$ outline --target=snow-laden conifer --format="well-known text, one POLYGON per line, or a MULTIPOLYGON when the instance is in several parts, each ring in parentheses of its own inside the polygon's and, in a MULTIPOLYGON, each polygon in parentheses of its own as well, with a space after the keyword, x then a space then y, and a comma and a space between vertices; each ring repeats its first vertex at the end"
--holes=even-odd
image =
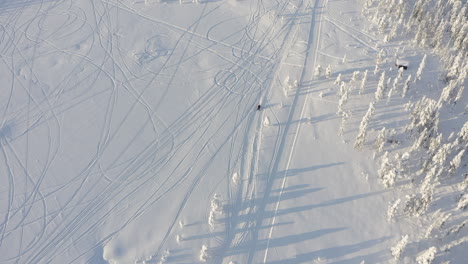
POLYGON ((332 69, 330 64, 329 64, 326 69, 326 78, 329 79, 331 78, 332 69))
POLYGON ((417 80, 421 80, 421 76, 425 67, 426 64, 427 54, 425 54, 421 62, 417 71, 417 72, 416 76, 415 81, 417 80))
POLYGON ((431 264, 435 258, 435 256, 437 252, 437 248, 436 247, 432 247, 430 248, 424 252, 419 256, 416 259, 417 264, 431 264))
POLYGON ((388 221, 392 220, 395 216, 399 206, 401 202, 401 199, 397 199, 396 201, 390 204, 387 210, 387 219, 388 221))
POLYGON ((368 76, 368 70, 366 70, 363 75, 360 86, 359 90, 359 94, 363 94, 363 93, 365 89, 366 84, 368 76))
POLYGON ((402 97, 406 97, 408 90, 409 92, 411 77, 413 76, 409 75, 405 81, 404 85, 403 86, 402 97))
POLYGON ((366 136, 369 123, 375 111, 375 103, 371 102, 367 111, 360 124, 359 131, 354 144, 354 148, 359 149, 361 149, 365 141, 366 136))
POLYGON ((406 247, 408 243, 408 235, 404 235, 400 241, 393 247, 391 249, 392 256, 393 256, 395 260, 399 260, 406 247))
POLYGON ((342 81, 342 77, 341 73, 339 74, 338 75, 334 83, 335 84, 341 85, 342 81))
POLYGON ((375 93, 375 100, 378 101, 384 98, 384 93, 386 89, 385 79, 386 80, 385 74, 385 70, 381 75, 378 84, 377 89, 375 93))

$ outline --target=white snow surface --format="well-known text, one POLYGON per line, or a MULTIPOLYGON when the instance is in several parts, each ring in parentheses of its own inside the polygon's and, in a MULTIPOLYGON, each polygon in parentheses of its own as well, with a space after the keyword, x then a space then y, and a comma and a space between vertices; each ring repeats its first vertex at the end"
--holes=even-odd
MULTIPOLYGON (((379 184, 376 163, 370 150, 357 151, 352 147, 360 118, 348 120, 352 127, 341 138, 338 134, 341 118, 337 114, 339 85, 333 83, 339 73, 349 79, 354 71, 372 71, 381 40, 365 30, 365 20, 360 12, 363 1, 301 0, 243 0, 155 1, 133 0, 0 0, 0 263, 265 263, 394 263, 390 249, 405 235, 416 236, 418 231, 415 222, 387 220, 387 206, 398 198, 398 193, 379 184), (313 74, 319 64, 324 69, 331 64, 332 78, 313 74)), ((347 106, 354 106, 353 114, 363 116, 369 104, 353 96, 347 106)), ((391 111, 389 118, 397 124, 408 119, 391 111)), ((408 250, 417 253, 426 248, 410 245, 408 250)), ((406 259, 403 251, 401 261, 411 263, 416 258, 406 259)), ((362 95, 373 99, 373 90, 362 95)), ((378 79, 371 79, 375 88, 378 79)))

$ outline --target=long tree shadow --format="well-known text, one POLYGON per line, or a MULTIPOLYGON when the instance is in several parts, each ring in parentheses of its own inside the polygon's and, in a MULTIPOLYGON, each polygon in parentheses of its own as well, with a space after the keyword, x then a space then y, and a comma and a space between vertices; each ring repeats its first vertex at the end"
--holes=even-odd
MULTIPOLYGON (((202 234, 192 235, 193 236, 182 237, 182 241, 187 241, 201 239, 211 238, 219 236, 223 236, 226 235, 226 231, 221 231, 217 232, 214 232, 202 234)), ((261 227, 261 229, 269 229, 273 227, 275 227, 289 225, 293 224, 292 220, 287 222, 284 222, 276 223, 273 225, 266 225, 261 227)), ((233 230, 233 234, 238 233, 246 233, 252 230, 252 227, 246 227, 242 228, 233 230)))
MULTIPOLYGON (((292 207, 283 209, 278 209, 278 211, 266 210, 264 212, 263 219, 270 218, 276 216, 285 215, 293 213, 297 213, 307 211, 318 208, 332 206, 345 203, 364 198, 371 196, 378 195, 387 191, 385 190, 382 191, 372 192, 361 194, 329 200, 321 203, 312 204, 303 206, 292 207)), ((240 214, 237 218, 238 223, 247 222, 253 218, 252 214, 240 214)), ((223 219, 219 219, 219 221, 225 221, 229 220, 225 218, 223 219)), ((287 194, 282 194, 285 195, 287 194)))
POLYGON ((256 243, 251 241, 231 248, 226 252, 225 257, 239 254, 243 254, 249 252, 253 250, 255 251, 264 250, 268 247, 269 248, 273 248, 285 246, 302 242, 304 241, 316 239, 322 236, 333 233, 345 230, 345 227, 338 228, 330 228, 318 230, 310 232, 306 232, 301 234, 290 235, 272 239, 265 239, 257 240, 256 243))
MULTIPOLYGON (((346 164, 343 162, 337 162, 333 163, 318 165, 302 168, 300 168, 284 170, 276 172, 277 173, 275 174, 279 176, 274 178, 280 180, 284 177, 288 177, 295 176, 299 174, 313 171, 317 170, 331 167, 346 164)), ((267 176, 270 174, 263 173, 262 174, 258 174, 257 177, 261 178, 265 176, 267 176)))
MULTIPOLYGON (((318 250, 303 254, 299 254, 294 258, 275 261, 268 263, 273 264, 289 264, 310 263, 314 260, 319 258, 329 260, 345 256, 376 245, 381 243, 390 238, 391 237, 382 237, 382 238, 370 240, 350 245, 341 246, 318 250)), ((346 260, 343 262, 336 262, 339 263, 356 263, 352 261, 346 260)), ((358 263, 359 261, 355 262, 358 263)))
POLYGON ((274 203, 278 202, 278 198, 281 201, 289 200, 298 198, 308 194, 322 190, 324 189, 322 188, 307 188, 303 189, 295 190, 284 192, 280 194, 278 189, 274 192, 279 194, 270 196, 266 199, 261 198, 249 199, 245 199, 240 205, 240 207, 238 204, 230 205, 229 204, 224 206, 223 211, 229 212, 234 206, 237 210, 244 210, 250 207, 251 207, 252 204, 256 204, 260 202, 270 203, 274 203))

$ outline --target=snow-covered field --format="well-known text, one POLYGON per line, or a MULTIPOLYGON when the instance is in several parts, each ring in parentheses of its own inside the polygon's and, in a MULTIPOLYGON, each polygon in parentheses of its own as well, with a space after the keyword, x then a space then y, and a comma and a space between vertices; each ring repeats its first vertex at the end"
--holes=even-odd
MULTIPOLYGON (((408 35, 392 33, 393 28, 370 18, 382 11, 377 1, 341 0, 0 0, 0 263, 236 263, 432 263, 467 263, 467 211, 468 115, 466 87, 466 48, 459 54, 457 73, 447 73, 447 80, 440 80, 445 71, 440 54, 414 44, 408 35), (436 113, 428 119, 437 123, 435 130, 419 130, 422 121, 427 128, 433 124, 418 115, 416 102, 424 97, 439 101, 436 113), (451 79, 457 99, 442 106, 441 92, 451 79), (393 66, 397 57, 410 63, 406 72, 393 66), (427 140, 429 154, 420 150, 427 140), (371 101, 375 111, 367 111, 371 101)), ((430 112, 431 101, 424 101, 418 106, 430 112)), ((467 26, 459 30, 466 35, 467 26)))

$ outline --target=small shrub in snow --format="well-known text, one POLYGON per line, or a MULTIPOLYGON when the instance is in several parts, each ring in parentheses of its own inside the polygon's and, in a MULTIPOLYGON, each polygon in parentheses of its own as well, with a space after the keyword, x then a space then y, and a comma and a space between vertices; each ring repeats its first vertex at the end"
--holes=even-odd
POLYGON ((435 258, 437 251, 436 247, 431 247, 422 254, 416 258, 417 263, 420 264, 431 264, 435 258))
POLYGON ((395 260, 399 260, 406 247, 408 243, 408 235, 406 235, 402 237, 402 238, 395 246, 391 248, 391 253, 395 260))

